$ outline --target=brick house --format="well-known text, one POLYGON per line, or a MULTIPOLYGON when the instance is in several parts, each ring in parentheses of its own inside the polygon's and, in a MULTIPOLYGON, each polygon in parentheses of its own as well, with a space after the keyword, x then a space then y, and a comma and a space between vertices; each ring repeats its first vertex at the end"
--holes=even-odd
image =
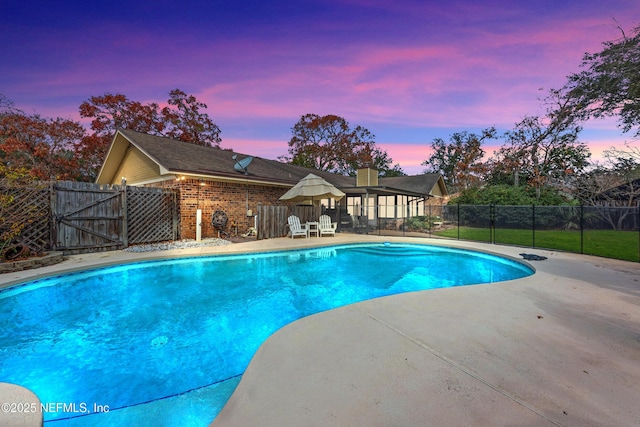
MULTIPOLYGON (((170 188, 180 190, 180 238, 194 238, 196 234, 196 210, 202 210, 202 237, 213 237, 218 234, 210 224, 211 215, 217 210, 225 211, 230 223, 235 223, 241 232, 253 226, 258 205, 288 205, 278 198, 310 172, 320 176, 348 194, 339 205, 351 215, 364 215, 371 204, 378 203, 378 196, 387 203, 398 200, 412 201, 424 204, 435 197, 439 200, 446 196, 446 188, 440 174, 432 174, 387 178, 378 178, 377 170, 361 169, 356 178, 306 168, 217 148, 206 147, 120 128, 116 133, 96 181, 101 184, 120 184, 124 178, 128 185, 170 188)), ((336 212, 336 206, 327 201, 326 207, 336 212)))

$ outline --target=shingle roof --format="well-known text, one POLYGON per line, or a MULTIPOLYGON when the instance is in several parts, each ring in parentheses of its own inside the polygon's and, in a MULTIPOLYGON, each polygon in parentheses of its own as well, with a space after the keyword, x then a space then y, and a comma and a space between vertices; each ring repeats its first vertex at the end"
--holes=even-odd
MULTIPOLYGON (((155 136, 120 128, 119 132, 158 164, 173 173, 208 175, 215 177, 242 177, 244 174, 233 169, 236 162, 232 157, 236 153, 238 161, 250 155, 228 150, 201 146, 164 137, 155 136)), ((292 186, 310 173, 320 176, 337 187, 343 189, 356 188, 356 178, 288 164, 255 156, 251 156, 253 160, 247 168, 248 174, 246 179, 270 182, 292 186)), ((424 195, 429 194, 440 178, 440 174, 426 174, 421 175, 379 178, 380 187, 386 187, 390 189, 424 195)))
MULTIPOLYGON (((203 175, 230 177, 240 177, 244 174, 233 169, 236 162, 232 157, 236 153, 239 160, 250 156, 229 150, 196 145, 164 137, 155 136, 124 129, 118 131, 131 142, 157 163, 169 171, 176 173, 191 173, 203 175)), ((282 163, 254 156, 253 160, 247 168, 248 172, 248 179, 263 180, 290 184, 294 184, 305 176, 304 172, 293 168, 283 168, 282 163)))
POLYGON ((441 175, 437 173, 429 173, 431 174, 426 174, 410 176, 384 177, 379 178, 379 183, 389 188, 396 189, 400 189, 419 194, 429 194, 441 178, 441 175))

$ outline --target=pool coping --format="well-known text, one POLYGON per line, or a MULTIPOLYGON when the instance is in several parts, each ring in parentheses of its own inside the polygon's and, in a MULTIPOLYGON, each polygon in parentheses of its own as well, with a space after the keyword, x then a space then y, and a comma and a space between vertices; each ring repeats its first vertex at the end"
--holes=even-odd
POLYGON ((537 270, 531 277, 488 285, 417 292, 380 298, 313 315, 290 324, 271 336, 258 350, 232 397, 212 425, 440 425, 640 425, 640 411, 633 402, 640 393, 640 312, 640 264, 546 250, 424 238, 396 238, 355 235, 336 236, 317 239, 273 239, 222 246, 137 254, 120 251, 72 256, 56 266, 0 275, 0 287, 73 271, 122 263, 176 257, 259 252, 377 241, 409 242, 476 250, 519 260, 519 252, 534 252, 548 257, 545 261, 523 262, 537 270), (457 322, 447 322, 446 313, 457 313, 457 322))
POLYGON ((51 251, 39 256, 35 256, 24 259, 0 263, 0 274, 9 273, 19 271, 39 268, 59 263, 63 261, 64 259, 63 253, 58 251, 51 251))
POLYGON ((492 255, 508 258, 526 265, 535 271, 535 265, 514 254, 507 254, 491 248, 500 248, 496 245, 487 245, 476 248, 472 247, 473 242, 464 242, 425 238, 414 238, 364 235, 336 234, 336 236, 320 238, 294 239, 286 238, 271 239, 226 245, 142 252, 131 252, 122 250, 65 256, 63 261, 50 265, 44 265, 37 268, 0 273, 0 290, 9 287, 29 281, 39 280, 49 277, 77 272, 89 269, 101 268, 123 264, 177 258, 199 257, 294 250, 362 243, 389 241, 457 248, 483 252, 492 255))

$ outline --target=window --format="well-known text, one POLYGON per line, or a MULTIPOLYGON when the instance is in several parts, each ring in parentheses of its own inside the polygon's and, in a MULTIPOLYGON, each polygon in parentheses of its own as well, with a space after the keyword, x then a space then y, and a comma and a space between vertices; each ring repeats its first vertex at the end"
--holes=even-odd
POLYGON ((364 207, 364 215, 366 215, 369 220, 374 220, 377 218, 376 215, 377 196, 375 195, 369 195, 364 207))
POLYGON ((380 218, 396 218, 395 196, 378 196, 379 209, 378 213, 380 218))
POLYGON ((350 215, 355 216, 359 216, 362 214, 361 209, 361 197, 354 197, 350 196, 346 198, 347 200, 347 213, 350 215))

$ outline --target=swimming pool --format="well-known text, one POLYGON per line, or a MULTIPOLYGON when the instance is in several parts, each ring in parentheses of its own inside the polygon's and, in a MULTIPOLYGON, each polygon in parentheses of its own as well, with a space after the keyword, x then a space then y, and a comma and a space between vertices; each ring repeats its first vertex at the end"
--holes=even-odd
POLYGON ((534 273, 530 268, 516 261, 476 252, 425 245, 391 244, 358 244, 281 252, 177 259, 136 263, 87 271, 38 280, 0 291, 0 381, 23 385, 36 393, 47 409, 44 415, 47 425, 81 426, 88 425, 146 425, 142 420, 153 420, 152 425, 183 425, 206 426, 217 414, 235 388, 255 351, 270 335, 283 326, 307 315, 364 300, 403 292, 500 281, 524 277, 534 273))

